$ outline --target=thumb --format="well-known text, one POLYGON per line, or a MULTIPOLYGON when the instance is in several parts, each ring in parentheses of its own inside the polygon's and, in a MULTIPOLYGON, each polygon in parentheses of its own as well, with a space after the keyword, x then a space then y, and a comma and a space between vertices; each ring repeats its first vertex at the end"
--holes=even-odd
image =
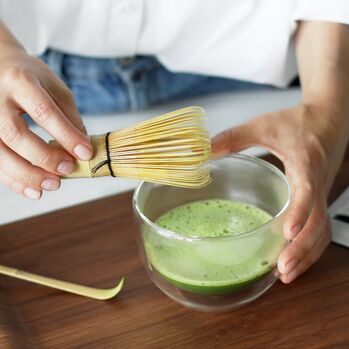
POLYGON ((228 153, 237 152, 253 146, 258 145, 259 141, 259 137, 256 128, 252 123, 248 122, 243 124, 236 127, 231 128, 221 132, 214 136, 211 141, 213 158, 224 155, 228 153))

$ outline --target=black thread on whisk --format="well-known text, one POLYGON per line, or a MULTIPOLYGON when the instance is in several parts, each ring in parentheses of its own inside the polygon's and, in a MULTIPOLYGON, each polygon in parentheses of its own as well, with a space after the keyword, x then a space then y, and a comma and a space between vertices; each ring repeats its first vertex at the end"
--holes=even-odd
POLYGON ((91 170, 92 174, 96 174, 99 169, 106 165, 107 165, 111 176, 113 177, 117 177, 114 174, 111 164, 111 160, 109 146, 109 136, 110 132, 108 132, 105 137, 105 143, 106 153, 107 159, 95 165, 91 170))
POLYGON ((109 131, 106 135, 105 139, 105 143, 107 158, 107 162, 108 168, 112 177, 115 177, 114 173, 112 169, 111 162, 109 146, 109 137, 110 133, 109 131))

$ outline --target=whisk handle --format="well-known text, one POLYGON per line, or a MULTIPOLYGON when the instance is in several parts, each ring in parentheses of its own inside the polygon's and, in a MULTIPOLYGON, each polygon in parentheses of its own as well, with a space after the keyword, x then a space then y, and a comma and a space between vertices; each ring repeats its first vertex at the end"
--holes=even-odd
MULTIPOLYGON (((79 178, 89 178, 93 177, 91 170, 91 165, 90 161, 75 160, 75 168, 73 172, 67 175, 61 177, 64 179, 79 178)), ((60 144, 56 141, 53 140, 49 141, 49 145, 54 147, 61 148, 62 148, 60 144)))
POLYGON ((93 177, 91 171, 90 166, 90 162, 88 161, 75 160, 75 168, 73 172, 61 178, 67 179, 78 178, 89 178, 93 177))

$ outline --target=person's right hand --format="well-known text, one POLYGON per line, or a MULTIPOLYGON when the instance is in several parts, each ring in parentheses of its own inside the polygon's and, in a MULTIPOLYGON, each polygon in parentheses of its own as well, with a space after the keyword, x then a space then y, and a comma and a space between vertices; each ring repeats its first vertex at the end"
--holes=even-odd
POLYGON ((85 129, 75 105, 72 94, 68 88, 49 68, 44 62, 29 55, 20 47, 6 47, 0 54, 0 180, 14 191, 31 199, 40 199, 43 190, 57 190, 60 185, 60 175, 66 175, 74 170, 74 158, 88 160, 92 157, 93 151, 92 145, 85 133, 85 129), (55 138, 64 149, 60 149, 51 147, 31 131, 22 117, 24 113, 28 114, 33 120, 55 138))

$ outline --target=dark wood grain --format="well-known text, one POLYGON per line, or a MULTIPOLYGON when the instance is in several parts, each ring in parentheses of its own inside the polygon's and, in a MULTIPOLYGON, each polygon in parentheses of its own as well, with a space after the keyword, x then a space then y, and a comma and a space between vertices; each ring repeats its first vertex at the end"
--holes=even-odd
MULTIPOLYGON (((125 193, 0 227, 0 263, 32 272, 79 283, 101 287, 112 287, 122 275, 126 276, 125 288, 117 298, 110 301, 95 301, 6 277, 0 275, 0 348, 133 348, 137 349, 172 348, 236 348, 240 349, 289 348, 349 348, 349 249, 332 244, 320 260, 306 273, 289 286, 278 282, 261 298, 249 305, 229 313, 209 314, 194 311, 177 304, 159 291, 148 278, 138 256, 134 236, 133 219, 131 207, 131 193, 125 193)), ((334 199, 349 183, 349 156, 347 156, 336 180, 329 200, 334 199)), ((277 161, 269 156, 270 161, 277 161)))

